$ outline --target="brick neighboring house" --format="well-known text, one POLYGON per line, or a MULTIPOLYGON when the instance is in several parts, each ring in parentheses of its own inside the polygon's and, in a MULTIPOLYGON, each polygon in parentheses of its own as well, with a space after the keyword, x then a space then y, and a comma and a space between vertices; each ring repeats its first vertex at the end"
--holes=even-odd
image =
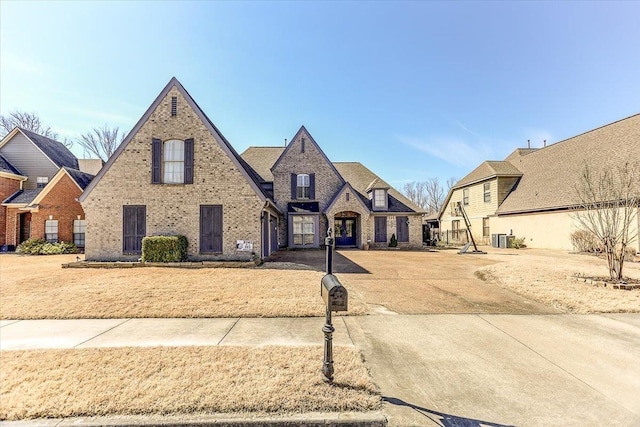
MULTIPOLYGON (((579 206, 579 200, 576 189, 585 167, 589 167, 591 173, 597 176, 604 170, 613 170, 629 161, 633 167, 640 167, 640 113, 539 149, 517 149, 503 161, 486 161, 451 188, 440 214, 440 226, 443 237, 459 235, 461 240, 466 238, 466 229, 463 218, 452 209, 456 202, 461 202, 471 219, 472 231, 476 239, 489 243, 489 236, 495 234, 512 235, 525 238, 525 245, 535 248, 574 250, 570 237, 572 232, 578 229, 574 215, 579 206)), ((640 207, 638 207, 638 215, 631 227, 632 235, 640 228, 640 207)), ((633 245, 640 252, 640 239, 636 239, 633 245)), ((640 194, 640 182, 636 182, 636 191, 640 194)))
POLYGON ((53 242, 61 241, 74 242, 80 247, 84 247, 84 213, 77 199, 94 176, 78 170, 78 159, 61 143, 21 128, 15 128, 0 141, 0 197, 2 204, 0 211, 0 244, 4 250, 12 250, 20 243, 30 238, 43 238, 53 242))
POLYGON ((301 128, 287 147, 252 147, 240 156, 194 101, 177 79, 172 78, 113 155, 80 197, 87 219, 86 260, 137 259, 141 253, 141 241, 144 236, 177 234, 186 236, 189 243, 188 253, 189 259, 248 259, 254 256, 266 257, 280 247, 321 247, 328 227, 335 227, 338 232, 336 242, 339 246, 362 246, 370 239, 373 245, 386 246, 392 233, 401 234, 399 246, 421 246, 421 210, 359 163, 332 164, 305 128, 301 128))
POLYGON ((273 187, 274 202, 284 213, 280 233, 280 245, 294 248, 310 248, 322 246, 328 228, 333 228, 336 247, 387 247, 393 233, 397 238, 399 247, 422 247, 422 216, 424 212, 404 196, 359 162, 331 162, 303 125, 286 147, 250 147, 241 155, 258 174, 265 186, 273 187))

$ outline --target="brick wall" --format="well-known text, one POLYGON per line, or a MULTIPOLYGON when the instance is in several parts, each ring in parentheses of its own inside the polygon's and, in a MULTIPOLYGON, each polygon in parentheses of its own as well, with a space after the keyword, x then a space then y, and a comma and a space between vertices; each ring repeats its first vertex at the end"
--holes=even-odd
POLYGON ((127 145, 83 203, 87 221, 85 254, 87 259, 98 260, 131 259, 122 254, 123 214, 123 205, 146 205, 146 235, 175 234, 185 235, 189 243, 189 255, 191 259, 213 258, 244 259, 251 257, 251 252, 240 252, 236 250, 236 240, 253 240, 253 252, 259 255, 261 251, 260 215, 264 204, 242 173, 235 165, 183 97, 177 88, 173 87, 127 145), (151 138, 158 138, 162 140, 194 138, 194 184, 151 184, 151 138), (223 206, 223 253, 219 256, 199 255, 199 208, 205 204, 219 204, 223 206), (177 97, 177 116, 171 116, 171 97, 177 97))
MULTIPOLYGON (((4 177, 0 177, 0 201, 4 200, 13 194, 20 189, 20 180, 12 179, 4 177)), ((0 206, 0 245, 10 244, 14 245, 16 243, 7 243, 7 208, 3 206, 0 206)), ((12 225, 11 229, 15 229, 15 225, 12 225)))
MULTIPOLYGON (((276 168, 272 171, 274 176, 274 201, 281 211, 285 212, 280 233, 280 242, 287 242, 288 238, 286 231, 288 226, 287 207, 289 202, 301 200, 291 200, 291 174, 315 174, 315 201, 319 202, 320 213, 324 211, 335 194, 343 184, 341 178, 319 149, 312 141, 311 137, 303 128, 290 143, 285 155, 280 160, 276 168), (304 151, 302 153, 302 138, 305 138, 304 151)), ((320 214, 319 223, 319 237, 318 241, 322 244, 328 225, 327 217, 320 214)))

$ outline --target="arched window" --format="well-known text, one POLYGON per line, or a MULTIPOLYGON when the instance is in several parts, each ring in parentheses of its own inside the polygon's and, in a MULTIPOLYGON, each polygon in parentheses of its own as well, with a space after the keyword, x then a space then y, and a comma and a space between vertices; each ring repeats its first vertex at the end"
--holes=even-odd
POLYGON ((185 159, 184 141, 180 140, 169 140, 164 142, 163 156, 164 164, 164 183, 184 183, 185 159))

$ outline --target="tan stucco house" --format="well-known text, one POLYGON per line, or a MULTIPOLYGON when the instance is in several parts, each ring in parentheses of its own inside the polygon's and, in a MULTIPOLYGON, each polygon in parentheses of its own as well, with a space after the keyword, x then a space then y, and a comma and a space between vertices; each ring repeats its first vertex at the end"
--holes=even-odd
POLYGON ((245 259, 267 256, 282 247, 301 248, 317 248, 323 245, 328 228, 335 228, 336 246, 361 247, 371 240, 371 245, 387 246, 392 234, 398 235, 399 246, 421 246, 421 210, 359 163, 332 163, 303 125, 286 147, 251 147, 240 156, 177 80, 172 78, 79 199, 87 216, 86 258, 90 260, 134 259, 140 257, 142 237, 154 235, 185 235, 189 243, 189 259, 245 259))
MULTIPOLYGON (((456 205, 460 202, 469 217, 474 238, 482 243, 489 244, 493 235, 511 235, 525 238, 525 244, 530 247, 573 250, 570 235, 577 230, 575 215, 579 202, 576 188, 586 165, 595 176, 605 169, 613 169, 627 162, 640 165, 640 114, 638 114, 539 149, 517 149, 502 161, 486 161, 458 182, 449 192, 439 216, 442 240, 449 239, 450 243, 467 242, 467 226, 456 205)), ((640 214, 633 225, 640 228, 640 214)), ((640 252, 640 241, 635 241, 634 245, 640 252)), ((640 182, 637 189, 640 193, 640 182)))

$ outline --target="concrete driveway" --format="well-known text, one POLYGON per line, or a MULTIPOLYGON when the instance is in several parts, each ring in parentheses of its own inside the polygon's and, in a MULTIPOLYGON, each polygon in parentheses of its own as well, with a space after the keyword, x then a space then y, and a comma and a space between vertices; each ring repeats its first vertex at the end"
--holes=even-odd
POLYGON ((384 409, 392 426, 454 426, 469 427, 492 426, 640 426, 640 314, 619 314, 615 315, 548 315, 544 316, 496 315, 380 315, 344 318, 353 341, 362 352, 386 403, 384 409))
MULTIPOLYGON (((558 311, 499 287, 485 282, 474 276, 474 272, 479 268, 499 262, 494 259, 481 255, 456 255, 450 251, 439 252, 419 251, 380 251, 340 250, 335 253, 334 262, 334 272, 352 292, 357 292, 367 302, 374 312, 410 314, 460 313, 541 314, 554 314, 558 311)), ((299 250, 297 251, 280 251, 270 258, 270 261, 302 264, 319 271, 325 271, 325 253, 321 250, 299 250)))

